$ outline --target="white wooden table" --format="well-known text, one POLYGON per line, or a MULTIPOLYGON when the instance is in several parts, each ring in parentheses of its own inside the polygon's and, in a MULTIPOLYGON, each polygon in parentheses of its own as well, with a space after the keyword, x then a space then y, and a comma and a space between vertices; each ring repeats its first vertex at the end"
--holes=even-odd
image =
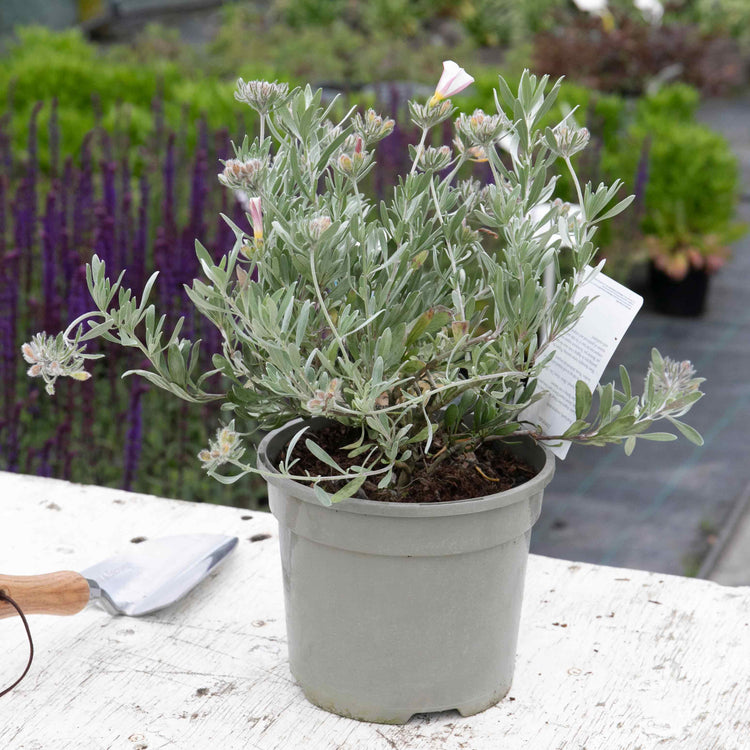
MULTIPOLYGON (((57 569, 81 569, 129 546, 131 538, 206 531, 237 535, 242 542, 229 560, 180 604, 146 618, 113 617, 95 606, 69 618, 30 616, 37 654, 30 673, 16 690, 0 700, 0 749, 5 750, 160 750, 307 749, 386 750, 509 750, 606 749, 745 750, 750 747, 750 588, 727 588, 713 583, 623 569, 599 567, 534 556, 530 559, 514 686, 508 699, 482 714, 464 719, 454 712, 416 717, 403 727, 368 724, 333 716, 307 703, 287 668, 282 589, 275 520, 263 513, 183 502, 0 472, 0 572, 31 575, 57 569)), ((19 619, 0 620, 0 689, 14 680, 26 664, 27 646, 19 619)))

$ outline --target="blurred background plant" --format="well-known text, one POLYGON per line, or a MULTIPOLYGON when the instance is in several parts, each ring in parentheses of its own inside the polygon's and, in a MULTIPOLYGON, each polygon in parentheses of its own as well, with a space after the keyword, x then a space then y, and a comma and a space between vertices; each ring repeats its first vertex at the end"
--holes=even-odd
MULTIPOLYGON (((204 426, 219 418, 209 407, 192 410, 166 403, 144 383, 120 379, 111 367, 98 367, 80 391, 62 388, 59 402, 40 397, 38 382, 26 383, 17 356, 19 341, 35 327, 51 330, 90 307, 82 264, 95 252, 103 252, 116 269, 125 271, 136 289, 144 284, 147 269, 158 267, 160 308, 173 321, 186 313, 188 331, 203 332, 203 321, 193 318, 180 287, 198 273, 193 241, 202 237, 208 247, 221 248, 232 244, 234 235, 218 213, 243 221, 242 209, 215 186, 217 159, 229 156, 229 130, 210 131, 204 119, 190 125, 196 144, 157 123, 143 149, 133 152, 125 133, 100 126, 86 133, 76 155, 62 153, 56 101, 34 105, 24 130, 27 138, 24 150, 13 150, 7 113, 0 129, 0 326, 2 353, 0 364, 0 468, 180 497, 252 507, 257 505, 257 483, 234 489, 209 480, 197 466, 184 461, 185 455, 196 454, 206 441, 204 426), (138 153, 142 173, 137 178, 132 171, 131 153, 138 153), (46 164, 42 172, 38 156, 42 139, 45 144, 46 164)), ((127 368, 140 365, 120 350, 110 354, 127 368)), ((214 332, 205 327, 209 348, 218 348, 214 332)), ((153 119, 159 120, 164 102, 155 100, 153 119)))
POLYGON ((441 0, 272 0, 264 10, 250 4, 230 4, 223 8, 222 23, 216 37, 207 47, 209 69, 217 75, 233 77, 240 75, 250 55, 253 61, 298 80, 334 83, 341 88, 350 89, 377 81, 404 80, 429 83, 445 58, 453 57, 469 63, 477 56, 468 36, 459 25, 451 22, 449 8, 456 3, 441 0))
MULTIPOLYGON (((477 80, 455 103, 464 111, 496 109, 491 93, 500 71, 514 86, 524 66, 567 77, 549 123, 568 113, 591 131, 592 145, 576 158, 579 175, 595 183, 622 177, 637 203, 599 236, 609 273, 624 281, 654 258, 686 257, 713 266, 743 229, 732 222, 739 186, 736 160, 725 140, 696 120, 701 95, 728 92, 745 83, 750 49, 750 4, 742 0, 672 0, 656 20, 627 0, 613 0, 597 16, 579 9, 573 0, 369 0, 276 0, 223 3, 201 44, 183 38, 176 29, 152 24, 153 14, 119 32, 117 26, 147 4, 120 0, 116 17, 106 0, 90 1, 82 28, 52 31, 42 26, 7 28, 7 8, 0 13, 0 165, 0 469, 57 476, 167 495, 249 506, 262 502, 261 487, 221 487, 181 458, 202 448, 217 415, 163 402, 140 382, 120 381, 103 368, 53 401, 42 398, 25 377, 18 347, 37 329, 55 330, 84 306, 82 267, 95 251, 113 267, 128 268, 129 284, 139 288, 145 268, 160 267, 160 301, 173 317, 190 311, 179 286, 197 271, 192 241, 197 238, 217 254, 232 240, 218 212, 246 222, 240 205, 229 205, 215 178, 230 141, 256 129, 251 110, 233 101, 235 78, 314 82, 325 87, 327 96, 343 92, 342 106, 373 106, 398 120, 393 134, 379 145, 378 167, 364 188, 377 196, 409 162, 408 145, 415 136, 404 102, 424 85, 427 96, 444 59, 458 59, 477 80)), ((564 169, 557 193, 567 201, 575 198, 564 169)), ((451 142, 452 133, 444 130, 433 145, 451 142)), ((473 176, 486 180, 485 165, 478 164, 473 176)))
MULTIPOLYGON (((31 112, 39 101, 49 103, 56 98, 61 153, 67 155, 79 152, 86 134, 97 125, 127 140, 135 158, 140 147, 148 145, 158 131, 167 128, 183 133, 186 150, 194 151, 198 131, 182 126, 203 116, 209 129, 226 128, 234 135, 253 127, 253 117, 235 106, 232 94, 233 82, 201 74, 198 62, 187 74, 182 64, 156 53, 139 61, 123 48, 101 50, 86 40, 79 30, 54 32, 39 26, 16 29, 16 38, 7 42, 0 63, 0 112, 9 117, 14 151, 26 149, 26 127, 31 112)), ((48 127, 51 107, 44 107, 39 114, 39 167, 45 172, 49 167, 48 127)), ((158 33, 155 28, 145 34, 145 44, 158 33)), ((252 71, 257 76, 265 76, 267 72, 260 66, 252 71)), ((138 174, 142 165, 137 157, 133 166, 138 174)))
POLYGON ((696 24, 705 34, 727 37, 736 40, 743 53, 747 54, 750 50, 750 4, 743 0, 671 0, 667 7, 666 20, 675 20, 680 22, 696 24))
POLYGON ((660 82, 673 80, 689 83, 706 94, 728 94, 746 82, 747 62, 737 40, 719 27, 691 22, 673 11, 665 18, 655 22, 629 2, 610 2, 606 16, 580 12, 556 11, 558 23, 535 35, 532 55, 533 67, 537 72, 563 74, 570 79, 595 89, 630 96, 638 96, 660 82))

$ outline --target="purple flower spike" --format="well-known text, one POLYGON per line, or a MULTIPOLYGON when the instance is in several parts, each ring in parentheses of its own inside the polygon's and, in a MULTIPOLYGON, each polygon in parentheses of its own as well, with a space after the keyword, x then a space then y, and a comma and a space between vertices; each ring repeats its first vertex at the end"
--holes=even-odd
POLYGON ((42 299, 44 315, 44 330, 53 331, 60 329, 60 315, 59 302, 56 290, 56 282, 59 275, 57 260, 57 252, 59 241, 60 222, 57 210, 56 199, 59 190, 55 183, 47 196, 45 212, 42 223, 42 299))
POLYGON ((148 211, 150 195, 150 189, 147 177, 143 175, 140 180, 139 187, 139 195, 140 203, 138 213, 138 222, 133 243, 132 261, 130 269, 133 275, 133 283, 137 288, 141 288, 145 282, 146 266, 146 252, 149 233, 149 226, 148 211))
POLYGON ((146 386, 140 382, 134 381, 130 394, 127 417, 128 427, 125 444, 124 457, 124 468, 122 489, 130 491, 137 474, 142 445, 142 396, 147 390, 146 386))
POLYGON ((55 96, 52 100, 49 123, 49 147, 50 173, 53 178, 58 176, 60 156, 60 136, 58 116, 58 106, 57 99, 55 96))

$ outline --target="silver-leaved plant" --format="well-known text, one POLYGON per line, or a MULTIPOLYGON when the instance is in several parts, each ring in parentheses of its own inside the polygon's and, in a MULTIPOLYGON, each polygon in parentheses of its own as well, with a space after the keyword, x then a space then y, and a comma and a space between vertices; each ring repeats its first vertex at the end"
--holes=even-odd
MULTIPOLYGON (((376 204, 361 191, 361 182, 374 165, 374 145, 391 132, 394 123, 370 110, 332 121, 334 106, 323 107, 321 92, 272 83, 239 81, 236 97, 260 113, 260 137, 237 146, 218 178, 247 204, 247 226, 232 226, 237 240, 217 264, 199 242, 195 248, 204 275, 185 289, 194 306, 220 331, 222 344, 208 373, 196 373, 200 343, 180 338, 181 320, 169 336, 149 297, 157 275, 150 277, 139 299, 118 280, 110 282, 103 262, 95 255, 86 270, 95 310, 77 319, 57 338, 40 335, 23 349, 33 375, 42 375, 50 392, 58 375, 84 378, 85 342, 96 337, 140 350, 152 367, 131 372, 189 402, 221 401, 227 412, 266 431, 294 418, 323 416, 354 429, 359 438, 346 447, 355 463, 344 469, 303 428, 293 437, 331 467, 331 477, 295 472, 295 459, 286 459, 278 469, 285 476, 312 484, 322 502, 336 501, 357 493, 366 481, 395 494, 418 471, 433 472, 444 460, 473 451, 485 442, 527 435, 539 441, 561 441, 595 445, 624 442, 629 453, 638 439, 671 440, 675 435, 650 430, 656 421, 665 420, 695 443, 702 442, 697 432, 679 420, 702 395, 691 364, 662 358, 654 349, 642 396, 633 396, 628 375, 621 367, 621 386, 599 385, 594 409, 590 390, 579 381, 575 423, 563 435, 549 435, 522 419, 523 410, 541 397, 536 380, 553 355, 552 344, 576 323, 590 299, 575 300, 576 290, 591 272, 597 224, 625 210, 631 199, 614 202, 622 183, 581 187, 570 158, 587 145, 588 133, 569 118, 552 129, 538 125, 554 102, 559 87, 525 72, 515 95, 500 77, 494 115, 479 110, 456 118, 453 146, 425 147, 430 130, 456 114, 449 97, 472 81, 457 65, 450 63, 430 101, 410 104, 411 120, 423 131, 409 173, 399 177, 385 201, 376 204), (554 165, 560 158, 570 172, 581 206, 575 211, 555 198, 554 165), (457 176, 469 161, 487 161, 494 180, 487 186, 457 176), (568 252, 571 272, 561 275, 558 257, 568 252), (544 287, 545 270, 553 269, 557 283, 544 287), (347 480, 334 495, 331 480, 347 480)), ((231 420, 199 456, 209 474, 226 483, 259 469, 243 461, 244 447, 231 420)))

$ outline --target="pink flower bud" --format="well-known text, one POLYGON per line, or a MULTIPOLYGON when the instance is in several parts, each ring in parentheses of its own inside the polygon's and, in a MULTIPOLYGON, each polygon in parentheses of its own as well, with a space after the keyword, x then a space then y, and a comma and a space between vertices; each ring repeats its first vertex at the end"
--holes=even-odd
POLYGON ((29 363, 36 363, 38 360, 37 356, 30 344, 26 343, 22 345, 22 351, 24 359, 29 363))
POLYGON ((443 62, 443 72, 437 86, 434 94, 430 101, 430 105, 433 106, 442 100, 450 97, 460 92, 470 85, 475 80, 466 71, 453 61, 449 60, 443 62))
POLYGON ((248 200, 248 209, 251 219, 254 237, 257 239, 262 239, 263 235, 263 227, 261 201, 261 197, 253 197, 248 200))

